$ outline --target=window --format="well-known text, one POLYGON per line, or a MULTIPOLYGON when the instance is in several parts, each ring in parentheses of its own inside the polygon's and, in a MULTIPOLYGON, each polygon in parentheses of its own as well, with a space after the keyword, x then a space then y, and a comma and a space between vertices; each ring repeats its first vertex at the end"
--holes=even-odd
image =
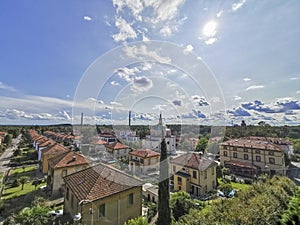
POLYGON ((274 154, 274 152, 270 151, 269 150, 268 154, 273 156, 274 154))
POLYGON ((215 173, 215 168, 213 166, 212 171, 212 175, 216 174, 215 173))
POLYGON ((257 154, 260 154, 260 150, 255 150, 256 155, 257 154))
POLYGON ((133 199, 133 193, 132 193, 128 195, 128 205, 133 205, 134 200, 133 199))
POLYGON ((182 178, 181 177, 177 177, 178 185, 182 185, 182 178))
POLYGON ((212 183, 212 187, 215 188, 215 181, 213 179, 212 183))
POLYGON ((233 153, 233 158, 237 158, 237 153, 233 153))
POLYGON ((173 166, 173 171, 175 174, 176 170, 176 166, 173 166))
POLYGON ((256 160, 257 162, 261 162, 261 157, 260 156, 256 156, 256 160))
POLYGON ((193 178, 196 179, 197 179, 197 171, 193 171, 193 178))
POLYGON ((227 148, 227 146, 222 147, 226 150, 227 148))
POLYGON ((227 151, 224 151, 223 154, 226 158, 227 156, 227 151))
POLYGON ((248 154, 244 154, 244 160, 248 160, 249 157, 248 154))
POLYGON ((99 204, 99 217, 105 217, 105 204, 101 204, 100 206, 99 204))
POLYGON ((244 152, 248 152, 248 149, 246 148, 244 148, 244 152))
POLYGON ((207 177, 207 171, 205 169, 204 174, 204 179, 208 178, 207 177))
POLYGON ((271 164, 275 164, 275 159, 273 158, 269 158, 269 163, 271 164))
POLYGON ((62 170, 62 177, 66 176, 67 174, 67 170, 62 170))
POLYGON ((237 147, 235 145, 233 148, 233 151, 237 151, 237 147))

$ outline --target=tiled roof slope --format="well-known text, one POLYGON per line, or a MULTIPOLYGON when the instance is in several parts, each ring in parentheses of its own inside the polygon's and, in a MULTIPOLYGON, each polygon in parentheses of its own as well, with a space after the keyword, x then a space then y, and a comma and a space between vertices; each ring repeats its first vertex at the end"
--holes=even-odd
POLYGON ((128 154, 135 156, 144 158, 149 157, 160 156, 160 153, 154 151, 149 149, 143 148, 139 149, 138 149, 131 152, 128 154))
POLYGON ((117 142, 115 142, 111 144, 106 146, 108 147, 107 148, 115 150, 123 149, 127 149, 129 147, 125 145, 122 145, 124 144, 117 142))
POLYGON ((142 186, 143 182, 129 175, 109 166, 102 164, 98 164, 98 165, 85 169, 67 176, 64 179, 66 184, 72 191, 77 198, 77 199, 81 200, 83 199, 93 201, 124 191, 137 186, 142 186))
POLYGON ((220 144, 220 145, 225 146, 232 146, 246 148, 252 148, 265 150, 276 151, 284 151, 284 147, 281 145, 284 145, 282 141, 279 141, 279 139, 270 138, 262 137, 244 137, 246 138, 232 139, 231 139, 227 141, 220 144))
POLYGON ((57 143, 54 144, 44 149, 42 152, 43 155, 47 155, 61 153, 65 153, 70 151, 69 149, 57 143))
POLYGON ((71 151, 69 151, 49 160, 49 166, 52 168, 61 168, 73 166, 80 165, 88 164, 92 162, 86 158, 82 155, 78 153, 71 151))
POLYGON ((171 160, 171 163, 174 164, 190 168, 202 171, 205 170, 210 167, 217 165, 217 163, 212 160, 209 159, 200 155, 197 153, 188 153, 183 155, 182 155, 171 160))

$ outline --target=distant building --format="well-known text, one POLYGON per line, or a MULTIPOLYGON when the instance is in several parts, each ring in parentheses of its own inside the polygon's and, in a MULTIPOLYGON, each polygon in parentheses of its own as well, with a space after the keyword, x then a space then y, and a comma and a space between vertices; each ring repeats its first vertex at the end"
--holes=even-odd
POLYGON ((249 177, 253 177, 253 176, 263 172, 273 174, 286 175, 286 171, 285 158, 284 153, 288 151, 288 142, 280 139, 275 138, 261 137, 249 137, 245 138, 233 139, 227 141, 220 144, 220 164, 230 169, 231 173, 242 176, 249 177))
POLYGON ((143 186, 143 195, 144 199, 146 199, 148 201, 155 202, 153 203, 158 203, 158 185, 154 185, 150 183, 145 183, 143 186))
POLYGON ((159 170, 159 165, 160 153, 157 152, 150 149, 142 148, 130 152, 129 155, 129 170, 134 174, 140 175, 141 174, 147 174, 155 172, 159 170))
POLYGON ((163 125, 162 118, 162 117, 160 114, 159 122, 158 124, 151 127, 150 131, 150 135, 147 135, 145 139, 142 140, 142 147, 145 148, 151 149, 155 151, 160 152, 160 146, 162 139, 162 131, 164 131, 165 138, 167 150, 168 154, 175 153, 176 151, 176 136, 171 134, 171 130, 167 128, 163 125))
POLYGON ((202 196, 215 189, 217 184, 216 181, 216 171, 217 163, 197 153, 188 153, 175 158, 170 161, 170 171, 173 176, 172 182, 174 186, 174 191, 184 191, 189 193, 195 196, 202 196))
POLYGON ((73 219, 75 215, 80 215, 80 222, 83 224, 106 225, 123 225, 128 220, 132 218, 136 218, 142 215, 142 182, 114 168, 99 163, 98 165, 85 169, 67 176, 64 178, 66 190, 64 200, 64 213, 69 213, 73 219))
POLYGON ((127 160, 129 152, 131 149, 127 146, 123 144, 118 142, 114 142, 114 143, 107 145, 106 146, 106 151, 111 154, 112 157, 117 159, 126 158, 127 160))

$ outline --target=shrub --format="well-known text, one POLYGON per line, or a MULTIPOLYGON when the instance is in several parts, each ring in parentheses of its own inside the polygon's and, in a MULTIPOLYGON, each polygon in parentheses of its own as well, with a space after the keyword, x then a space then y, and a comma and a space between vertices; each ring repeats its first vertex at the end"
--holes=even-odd
POLYGON ((11 187, 18 187, 20 184, 19 180, 17 179, 15 179, 11 185, 11 187))

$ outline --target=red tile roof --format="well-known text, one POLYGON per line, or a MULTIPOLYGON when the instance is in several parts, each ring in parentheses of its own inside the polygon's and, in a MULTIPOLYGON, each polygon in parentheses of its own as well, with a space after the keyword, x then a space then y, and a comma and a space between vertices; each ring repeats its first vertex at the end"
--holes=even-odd
POLYGON ((69 149, 57 143, 55 143, 55 144, 48 147, 43 150, 42 151, 42 155, 48 155, 60 153, 65 153, 70 151, 69 149))
POLYGON ((130 148, 129 147, 125 145, 122 145, 124 144, 117 142, 115 142, 111 144, 106 146, 107 148, 115 150, 126 149, 130 148))
POLYGON ((52 168, 61 168, 73 166, 89 164, 92 162, 86 158, 82 155, 78 153, 71 151, 70 152, 64 153, 56 157, 49 159, 49 166, 52 168))
POLYGON ((73 193, 79 200, 84 200, 82 199, 93 201, 130 189, 137 186, 141 187, 143 183, 139 180, 127 174, 112 167, 102 164, 98 164, 98 165, 88 168, 64 177, 66 187, 70 188, 73 193))
POLYGON ((284 148, 281 143, 285 143, 282 141, 281 141, 278 139, 263 137, 244 137, 246 138, 232 139, 231 139, 227 141, 220 144, 222 146, 232 146, 246 148, 250 148, 266 150, 271 151, 284 151, 284 148))
POLYGON ((209 159, 200 155, 197 153, 188 153, 183 155, 182 155, 171 160, 171 163, 174 164, 190 168, 202 171, 205 170, 210 167, 215 166, 218 164, 212 160, 209 159))
POLYGON ((160 156, 160 153, 157 152, 149 149, 143 148, 139 149, 133 151, 129 153, 130 155, 139 157, 143 158, 147 158, 152 157, 160 156))
POLYGON ((99 145, 107 145, 109 144, 105 141, 100 139, 100 140, 93 141, 92 144, 99 145))
POLYGON ((45 147, 50 145, 54 145, 56 142, 50 139, 47 140, 39 144, 39 147, 45 147))
POLYGON ((226 161, 224 162, 226 166, 227 165, 232 165, 237 167, 246 168, 252 168, 259 169, 260 167, 255 165, 251 163, 236 161, 230 160, 232 161, 226 161))

